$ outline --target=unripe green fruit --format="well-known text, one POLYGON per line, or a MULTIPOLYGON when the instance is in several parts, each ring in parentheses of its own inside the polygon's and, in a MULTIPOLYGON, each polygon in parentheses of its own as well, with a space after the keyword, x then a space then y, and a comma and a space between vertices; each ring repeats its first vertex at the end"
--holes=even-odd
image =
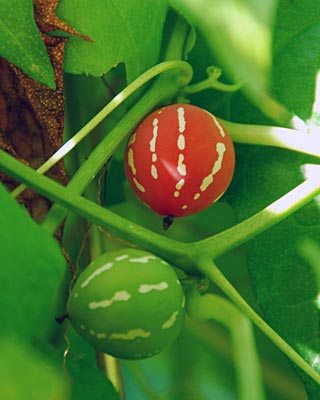
POLYGON ((82 272, 72 290, 68 303, 68 312, 70 320, 76 331, 97 349, 118 358, 129 359, 140 359, 149 357, 158 353, 174 341, 181 330, 184 318, 184 294, 174 269, 163 260, 154 255, 139 249, 127 248, 106 253, 95 260, 82 272))

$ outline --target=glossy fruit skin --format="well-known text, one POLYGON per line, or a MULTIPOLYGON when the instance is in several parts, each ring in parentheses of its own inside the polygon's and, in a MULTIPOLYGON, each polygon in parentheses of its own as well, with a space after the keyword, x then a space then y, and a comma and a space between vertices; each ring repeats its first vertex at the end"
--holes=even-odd
POLYGON ((133 190, 143 203, 162 216, 170 215, 178 217, 194 214, 208 207, 222 196, 231 182, 235 165, 235 154, 232 140, 219 120, 204 109, 188 104, 174 104, 155 111, 145 118, 137 128, 129 140, 126 148, 124 160, 126 177, 133 190))
POLYGON ((143 359, 157 354, 174 341, 181 331, 184 319, 184 294, 179 280, 173 268, 163 260, 150 253, 137 249, 125 248, 120 250, 108 252, 93 261, 79 276, 72 290, 68 303, 68 314, 71 322, 76 331, 97 349, 118 358, 127 359, 143 359))

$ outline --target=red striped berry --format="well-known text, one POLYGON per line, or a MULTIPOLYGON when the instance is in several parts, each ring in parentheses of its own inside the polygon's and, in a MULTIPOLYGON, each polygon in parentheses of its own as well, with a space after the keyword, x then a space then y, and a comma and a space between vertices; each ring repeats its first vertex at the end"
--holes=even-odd
POLYGON ((234 172, 235 158, 234 148, 231 138, 217 118, 205 110, 195 106, 186 104, 176 104, 159 109, 152 113, 138 126, 127 144, 125 156, 125 169, 127 178, 136 195, 147 205, 160 215, 180 217, 196 213, 208 207, 222 196, 230 184, 234 172))

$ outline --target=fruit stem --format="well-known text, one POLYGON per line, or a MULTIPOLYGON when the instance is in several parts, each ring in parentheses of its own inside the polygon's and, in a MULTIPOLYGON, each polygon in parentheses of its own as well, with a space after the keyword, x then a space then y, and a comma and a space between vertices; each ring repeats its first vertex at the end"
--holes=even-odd
POLYGON ((174 215, 172 214, 170 214, 164 217, 163 218, 163 229, 166 230, 173 224, 174 220, 174 215))
POLYGON ((69 318, 69 314, 67 313, 65 313, 55 318, 55 320, 57 323, 62 324, 65 320, 69 318))

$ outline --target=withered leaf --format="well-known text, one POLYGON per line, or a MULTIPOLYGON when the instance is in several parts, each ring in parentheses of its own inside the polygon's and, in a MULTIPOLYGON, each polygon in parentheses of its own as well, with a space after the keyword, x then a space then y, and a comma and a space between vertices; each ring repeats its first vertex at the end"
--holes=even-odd
MULTIPOLYGON (((58 30, 82 36, 85 40, 91 40, 87 37, 82 35, 55 16, 55 11, 59 0, 34 0, 34 15, 54 70, 56 89, 51 89, 35 81, 25 74, 21 70, 0 57, 0 147, 31 167, 36 169, 54 153, 62 145, 63 139, 64 117, 63 68, 64 47, 68 38, 50 35, 46 33, 58 30)), ((50 207, 50 201, 28 189, 19 196, 19 200, 24 204, 34 219, 41 222, 50 207)), ((53 179, 63 184, 68 182, 63 162, 60 162, 46 174, 53 179)), ((0 178, 10 190, 17 186, 18 182, 0 172, 0 178)))
POLYGON ((58 5, 59 0, 34 0, 35 18, 40 31, 43 33, 57 30, 61 30, 67 33, 79 36, 86 40, 91 41, 89 37, 80 33, 76 30, 63 21, 62 21, 56 16, 55 11, 58 5))

